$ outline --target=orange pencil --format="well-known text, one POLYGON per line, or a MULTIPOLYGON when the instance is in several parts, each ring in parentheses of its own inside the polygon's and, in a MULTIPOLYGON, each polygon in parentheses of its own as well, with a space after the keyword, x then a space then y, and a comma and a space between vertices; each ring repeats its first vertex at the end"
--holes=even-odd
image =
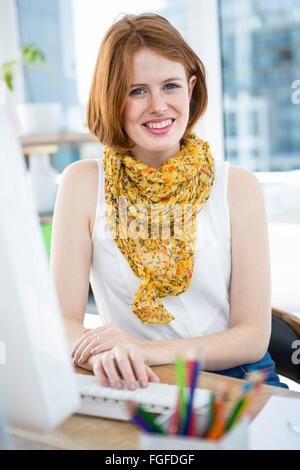
POLYGON ((220 392, 216 394, 216 398, 214 406, 214 419, 212 424, 206 435, 207 438, 215 440, 220 438, 223 434, 225 430, 226 420, 225 416, 226 414, 226 403, 229 397, 229 384, 224 384, 220 392))
POLYGON ((213 439, 214 440, 220 438, 224 430, 225 424, 225 404, 222 398, 221 397, 217 397, 214 404, 214 420, 211 427, 206 437, 209 439, 213 439))

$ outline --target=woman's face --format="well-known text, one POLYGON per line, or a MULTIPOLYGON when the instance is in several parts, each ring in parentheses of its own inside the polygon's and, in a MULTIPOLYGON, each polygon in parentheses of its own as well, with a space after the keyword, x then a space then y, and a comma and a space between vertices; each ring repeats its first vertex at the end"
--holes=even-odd
POLYGON ((128 136, 135 145, 131 151, 134 155, 149 165, 158 168, 165 161, 180 150, 180 141, 185 131, 189 117, 189 105, 196 78, 195 74, 191 77, 188 84, 184 67, 181 63, 170 60, 147 48, 142 48, 133 55, 133 68, 130 93, 126 102, 123 126, 128 136), (163 128, 158 128, 158 121, 163 128))

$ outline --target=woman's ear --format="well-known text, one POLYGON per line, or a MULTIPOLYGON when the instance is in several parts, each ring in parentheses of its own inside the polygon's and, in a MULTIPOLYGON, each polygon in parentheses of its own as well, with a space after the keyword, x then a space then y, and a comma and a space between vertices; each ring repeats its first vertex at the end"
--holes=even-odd
POLYGON ((189 80, 188 87, 189 101, 191 101, 192 94, 194 86, 197 80, 197 79, 196 75, 192 75, 189 80))

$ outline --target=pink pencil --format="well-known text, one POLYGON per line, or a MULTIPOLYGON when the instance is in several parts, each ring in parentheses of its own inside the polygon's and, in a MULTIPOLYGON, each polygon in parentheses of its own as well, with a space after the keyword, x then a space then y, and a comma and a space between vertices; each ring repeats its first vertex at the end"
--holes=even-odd
POLYGON ((180 412, 180 403, 179 392, 175 408, 171 416, 169 428, 169 435, 177 435, 179 430, 180 412))
POLYGON ((188 432, 188 436, 192 437, 196 437, 197 435, 197 418, 196 413, 194 408, 192 408, 191 413, 189 427, 188 432))

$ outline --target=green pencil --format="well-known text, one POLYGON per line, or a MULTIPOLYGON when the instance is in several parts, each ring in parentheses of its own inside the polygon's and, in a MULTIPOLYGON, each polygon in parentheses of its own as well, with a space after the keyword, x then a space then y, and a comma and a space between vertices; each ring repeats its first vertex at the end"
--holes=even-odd
POLYGON ((181 357, 177 357, 175 362, 177 375, 177 380, 179 387, 180 412, 180 424, 178 428, 181 429, 181 427, 185 420, 186 405, 185 398, 185 394, 184 390, 185 386, 185 376, 186 378, 185 369, 185 362, 183 358, 181 357))
POLYGON ((251 390, 253 388, 253 384, 250 382, 246 382, 243 386, 241 397, 237 402, 236 406, 234 407, 232 412, 226 424, 225 430, 228 431, 235 423, 236 419, 238 416, 241 409, 244 405, 244 403, 248 394, 251 390))
POLYGON ((147 411, 139 405, 138 407, 137 405, 136 411, 149 425, 153 430, 154 431, 160 434, 165 434, 164 430, 156 423, 155 419, 151 413, 147 411))
POLYGON ((211 393, 209 405, 209 413, 208 422, 204 436, 207 436, 212 426, 214 419, 215 400, 215 392, 212 391, 211 393))

